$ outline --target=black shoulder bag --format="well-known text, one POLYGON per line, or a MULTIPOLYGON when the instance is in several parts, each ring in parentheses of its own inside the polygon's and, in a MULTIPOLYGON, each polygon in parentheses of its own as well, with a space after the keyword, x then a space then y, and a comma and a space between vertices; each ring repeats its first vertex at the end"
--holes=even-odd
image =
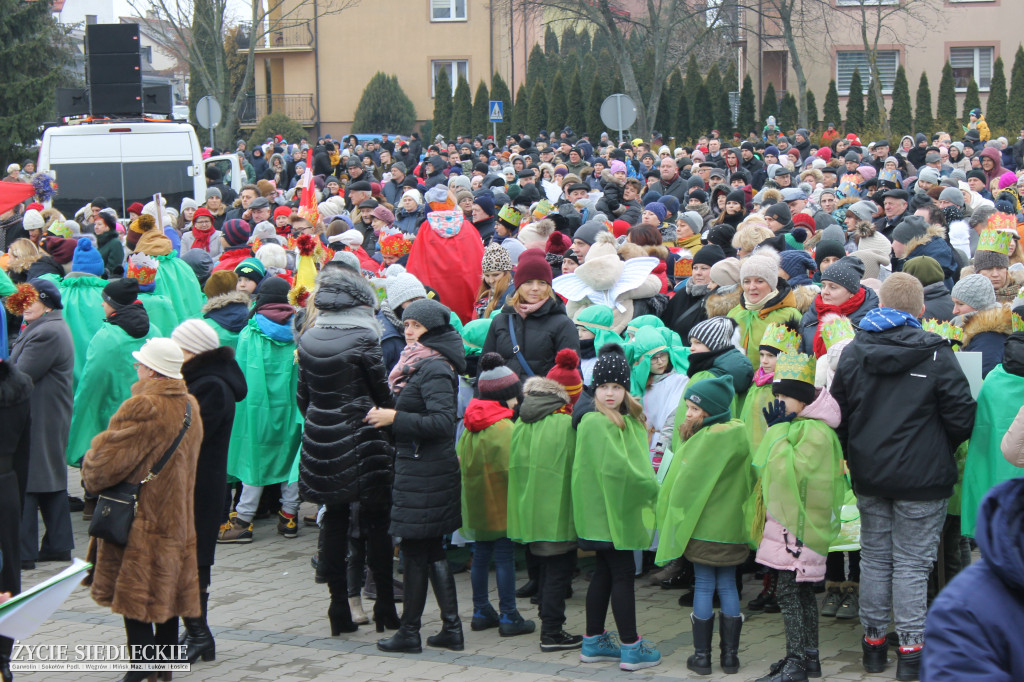
POLYGON ((151 469, 146 477, 139 484, 124 481, 99 492, 96 507, 89 528, 89 535, 120 546, 127 544, 131 528, 137 509, 137 505, 142 486, 155 478, 166 464, 179 445, 191 425, 191 406, 187 403, 183 425, 176 438, 161 458, 151 469))

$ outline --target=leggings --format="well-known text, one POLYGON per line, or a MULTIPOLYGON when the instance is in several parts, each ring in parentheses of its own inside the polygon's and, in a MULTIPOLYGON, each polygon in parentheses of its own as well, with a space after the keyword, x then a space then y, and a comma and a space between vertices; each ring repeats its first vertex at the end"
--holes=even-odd
MULTIPOLYGON (((128 647, 135 646, 151 646, 156 645, 164 647, 178 646, 178 618, 174 617, 162 623, 150 623, 124 617, 124 623, 128 647)), ((155 660, 155 652, 150 650, 151 658, 145 659, 137 659, 133 657, 132 661, 145 660, 155 660)), ((170 653, 165 650, 164 655, 170 653)))
POLYGON ((360 596, 364 581, 364 568, 368 568, 378 586, 385 575, 391 581, 394 546, 388 531, 390 523, 389 509, 380 510, 362 505, 358 516, 358 537, 353 537, 350 531, 347 547, 347 593, 350 598, 360 596))
MULTIPOLYGON (((828 552, 826 560, 826 580, 832 582, 843 582, 847 581, 847 575, 844 556, 845 552, 828 552)), ((849 559, 849 582, 860 583, 860 550, 848 551, 849 559)))
POLYGON ((807 649, 818 650, 818 603, 813 591, 813 583, 807 582, 796 583, 796 571, 780 570, 778 574, 778 583, 776 595, 783 617, 786 636, 787 657, 803 657, 807 649))
POLYGON ((721 612, 728 616, 735 617, 740 616, 740 604, 736 581, 736 566, 717 567, 694 562, 695 586, 693 605, 693 611, 696 618, 706 620, 713 617, 713 597, 717 590, 719 596, 721 612))
POLYGON ((586 598, 586 631, 588 636, 596 636, 605 632, 605 621, 610 601, 614 619, 619 633, 620 640, 625 644, 634 644, 638 639, 636 624, 634 574, 635 567, 631 550, 597 550, 594 570, 586 598))

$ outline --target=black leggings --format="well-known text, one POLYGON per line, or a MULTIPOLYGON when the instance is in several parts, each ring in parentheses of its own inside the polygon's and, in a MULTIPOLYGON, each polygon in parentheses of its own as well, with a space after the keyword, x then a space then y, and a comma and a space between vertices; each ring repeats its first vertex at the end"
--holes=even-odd
POLYGON ((779 570, 776 596, 784 619, 787 653, 787 657, 804 657, 806 649, 818 649, 818 603, 813 591, 813 582, 796 582, 796 571, 779 570))
POLYGON ((597 550, 594 570, 586 598, 586 630, 588 636, 601 635, 605 630, 605 621, 610 601, 614 619, 622 642, 626 644, 634 644, 638 639, 636 624, 634 581, 635 566, 632 550, 597 550))
POLYGON ((360 596, 364 581, 364 568, 368 568, 378 586, 386 575, 388 582, 392 579, 392 562, 394 549, 392 539, 388 532, 390 521, 388 509, 378 510, 362 506, 361 513, 358 513, 358 520, 352 518, 349 523, 358 523, 357 533, 350 533, 347 549, 347 593, 350 598, 360 596))
MULTIPOLYGON (((832 582, 847 582, 844 552, 828 552, 826 560, 826 580, 832 582)), ((849 556, 849 582, 860 583, 860 550, 848 552, 849 556)))
POLYGON ((568 552, 551 556, 534 556, 540 563, 539 569, 540 601, 539 616, 542 622, 541 634, 559 634, 565 622, 565 598, 568 588, 571 584, 577 551, 574 549, 568 552))
MULTIPOLYGON (((124 617, 125 632, 128 646, 151 646, 156 645, 169 647, 178 645, 178 618, 174 617, 162 623, 150 623, 124 617)), ((134 659, 132 660, 155 660, 154 652, 146 652, 151 654, 147 659, 134 659)), ((163 653, 165 657, 171 653, 166 649, 163 653)))

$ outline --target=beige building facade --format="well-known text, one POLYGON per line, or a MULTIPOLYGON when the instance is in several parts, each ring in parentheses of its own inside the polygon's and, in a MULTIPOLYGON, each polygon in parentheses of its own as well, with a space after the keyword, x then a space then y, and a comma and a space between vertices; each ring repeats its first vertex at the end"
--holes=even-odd
POLYGON ((318 134, 344 135, 350 131, 358 101, 367 82, 378 71, 394 75, 414 105, 418 122, 432 119, 434 79, 441 69, 447 70, 454 89, 458 75, 467 78, 473 94, 482 79, 490 88, 491 74, 498 72, 513 92, 524 79, 529 49, 544 36, 541 22, 505 8, 500 10, 485 0, 362 0, 336 14, 322 13, 314 19, 315 2, 302 0, 301 8, 273 22, 270 32, 253 31, 256 42, 254 83, 256 95, 242 113, 242 126, 254 126, 266 113, 281 111, 318 134))

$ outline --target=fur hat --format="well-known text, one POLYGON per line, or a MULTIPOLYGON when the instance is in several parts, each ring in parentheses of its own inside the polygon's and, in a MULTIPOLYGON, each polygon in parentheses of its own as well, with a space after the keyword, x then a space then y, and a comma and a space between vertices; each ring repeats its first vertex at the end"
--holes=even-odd
POLYGON ((237 284, 238 276, 232 271, 221 270, 213 272, 208 278, 204 287, 204 292, 208 299, 235 291, 237 284))
POLYGON ((756 277, 768 282, 772 290, 776 289, 778 284, 778 272, 780 260, 778 253, 772 250, 762 248, 744 260, 740 267, 740 282, 749 277, 756 277))
POLYGON ((492 352, 483 355, 480 359, 480 372, 477 382, 477 388, 481 400, 498 401, 505 401, 515 398, 522 400, 522 385, 517 374, 507 367, 504 359, 500 354, 492 352))
POLYGON ((553 220, 547 219, 543 219, 526 225, 520 229, 517 235, 518 240, 529 248, 534 244, 538 242, 542 242, 546 244, 549 236, 555 232, 555 224, 553 220))

